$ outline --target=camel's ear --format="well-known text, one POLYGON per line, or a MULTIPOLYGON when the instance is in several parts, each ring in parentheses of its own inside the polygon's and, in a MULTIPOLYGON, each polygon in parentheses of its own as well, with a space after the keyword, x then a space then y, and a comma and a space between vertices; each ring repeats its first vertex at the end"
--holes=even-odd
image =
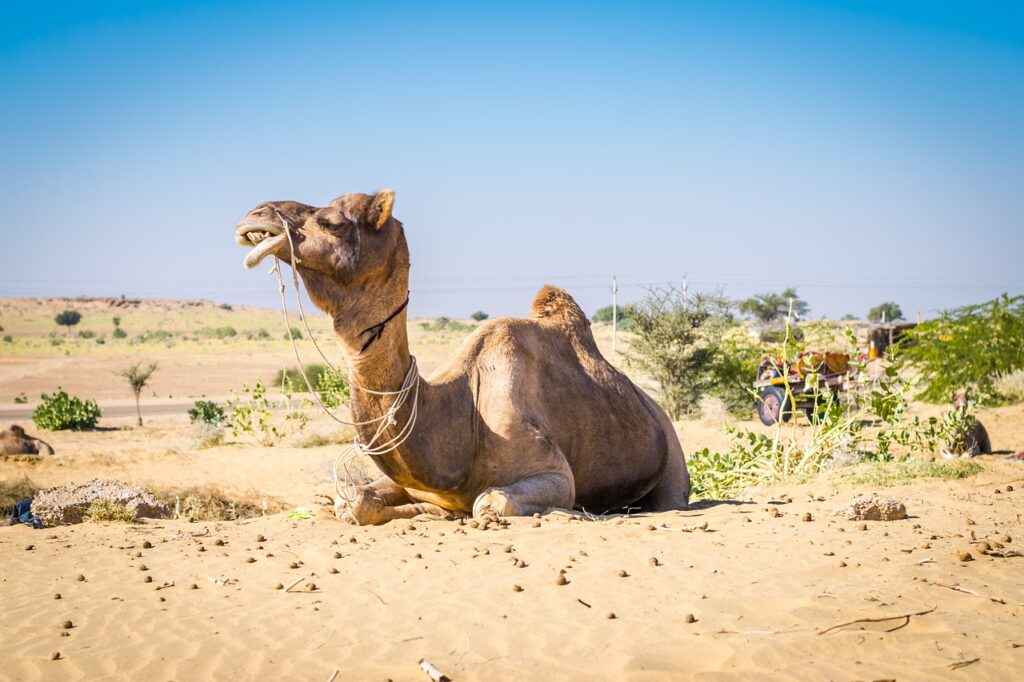
POLYGON ((390 189, 385 189, 378 192, 373 199, 367 217, 369 222, 375 229, 380 230, 386 223, 391 218, 394 200, 394 190, 390 189))

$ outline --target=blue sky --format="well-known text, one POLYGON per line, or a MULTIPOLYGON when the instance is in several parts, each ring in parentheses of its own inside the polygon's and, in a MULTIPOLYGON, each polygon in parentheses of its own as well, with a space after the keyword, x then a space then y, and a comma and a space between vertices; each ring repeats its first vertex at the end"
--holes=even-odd
POLYGON ((589 312, 607 302, 609 276, 618 273, 624 301, 640 297, 644 286, 688 279, 692 288, 721 288, 734 297, 795 285, 811 305, 813 316, 861 313, 882 300, 895 299, 910 316, 1024 290, 1024 14, 1020 3, 868 2, 390 3, 138 2, 5 2, 0 13, 0 228, 6 253, 0 296, 81 294, 180 297, 274 306, 277 294, 269 276, 243 270, 232 225, 260 200, 289 198, 322 205, 340 193, 391 187, 412 248, 412 315, 525 314, 534 290, 547 281, 567 287, 589 312))

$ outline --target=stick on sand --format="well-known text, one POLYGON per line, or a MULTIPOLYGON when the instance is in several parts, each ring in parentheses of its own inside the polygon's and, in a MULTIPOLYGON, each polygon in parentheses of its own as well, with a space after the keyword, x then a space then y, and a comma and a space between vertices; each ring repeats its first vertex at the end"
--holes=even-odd
POLYGON ((894 620, 905 619, 905 623, 898 627, 902 627, 909 623, 911 617, 925 615, 937 610, 937 606, 924 611, 904 614, 889 617, 869 618, 862 618, 835 625, 820 631, 816 634, 821 635, 851 625, 862 623, 876 623, 894 620))
POLYGON ((419 661, 419 666, 430 678, 434 682, 451 682, 450 678, 440 671, 424 658, 419 661))

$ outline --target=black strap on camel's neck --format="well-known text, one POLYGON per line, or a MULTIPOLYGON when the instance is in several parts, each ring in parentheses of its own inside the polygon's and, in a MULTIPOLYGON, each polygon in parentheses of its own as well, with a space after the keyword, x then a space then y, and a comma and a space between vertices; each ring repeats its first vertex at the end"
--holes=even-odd
POLYGON ((409 295, 407 292, 407 296, 403 303, 386 318, 382 322, 367 328, 360 333, 359 336, 370 334, 369 338, 364 342, 359 352, 362 354, 375 341, 381 338, 387 323, 391 321, 401 313, 407 306, 409 302, 409 295))

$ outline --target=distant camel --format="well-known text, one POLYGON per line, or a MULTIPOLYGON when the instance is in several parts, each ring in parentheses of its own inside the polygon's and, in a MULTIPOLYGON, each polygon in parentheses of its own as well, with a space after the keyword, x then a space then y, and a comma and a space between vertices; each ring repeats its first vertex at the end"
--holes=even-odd
POLYGON ((54 450, 50 445, 39 439, 28 436, 22 427, 17 425, 13 425, 8 429, 0 433, 0 455, 54 455, 54 450))
MULTIPOLYGON (((395 415, 395 422, 384 427, 385 440, 400 435, 416 403, 416 423, 408 438, 397 449, 372 457, 384 476, 358 490, 349 509, 336 502, 336 513, 360 524, 376 524, 423 514, 470 514, 482 519, 531 514, 554 508, 578 508, 597 513, 631 507, 654 511, 686 508, 691 486, 682 449, 668 416, 651 398, 600 355, 584 313, 566 291, 545 285, 534 298, 529 318, 505 318, 485 321, 433 375, 425 379, 412 375, 406 315, 410 261, 402 224, 391 216, 395 192, 386 189, 375 195, 347 194, 320 208, 292 201, 266 202, 251 210, 236 228, 237 242, 252 249, 244 261, 250 269, 272 254, 288 264, 293 256, 312 302, 330 315, 351 370, 353 422, 365 422, 382 417, 395 398, 361 390, 396 391, 404 384, 419 390, 395 415)), ((373 440, 377 424, 356 427, 362 444, 373 440)))

